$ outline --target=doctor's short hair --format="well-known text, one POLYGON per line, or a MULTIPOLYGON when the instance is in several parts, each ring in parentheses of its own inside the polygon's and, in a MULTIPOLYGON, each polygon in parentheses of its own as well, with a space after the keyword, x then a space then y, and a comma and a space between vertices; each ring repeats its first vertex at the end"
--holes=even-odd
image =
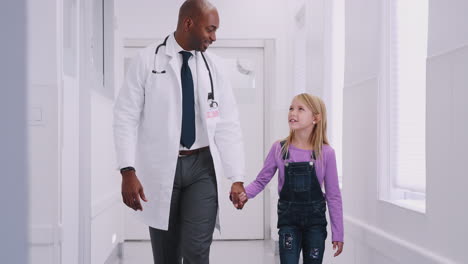
POLYGON ((179 10, 178 20, 178 24, 181 24, 185 18, 189 17, 195 20, 201 15, 205 13, 205 12, 214 8, 216 7, 209 2, 210 1, 202 0, 186 0, 181 6, 179 10))

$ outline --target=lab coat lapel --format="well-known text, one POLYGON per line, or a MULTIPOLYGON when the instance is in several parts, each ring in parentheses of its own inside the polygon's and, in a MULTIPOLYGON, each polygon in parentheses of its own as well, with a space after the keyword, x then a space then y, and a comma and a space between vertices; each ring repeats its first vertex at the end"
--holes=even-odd
MULTIPOLYGON (((176 53, 174 50, 172 43, 171 42, 169 46, 168 44, 165 50, 166 50, 166 54, 169 58, 168 60, 168 64, 169 64, 177 81, 177 83, 179 90, 179 94, 183 93, 182 92, 181 81, 181 65, 179 66, 177 62, 177 57, 175 56, 180 56, 180 54, 176 53)), ((170 36, 167 42, 171 41, 175 41, 174 37, 170 36)))

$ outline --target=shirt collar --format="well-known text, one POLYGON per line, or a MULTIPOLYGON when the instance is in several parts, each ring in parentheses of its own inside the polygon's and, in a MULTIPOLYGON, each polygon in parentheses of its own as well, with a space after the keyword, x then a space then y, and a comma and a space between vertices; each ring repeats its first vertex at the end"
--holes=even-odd
MULTIPOLYGON (((181 51, 185 51, 177 42, 175 38, 175 32, 170 38, 171 41, 169 41, 172 49, 174 53, 174 54, 178 54, 181 51)), ((192 53, 193 57, 195 56, 195 51, 194 50, 190 51, 186 51, 192 53)))

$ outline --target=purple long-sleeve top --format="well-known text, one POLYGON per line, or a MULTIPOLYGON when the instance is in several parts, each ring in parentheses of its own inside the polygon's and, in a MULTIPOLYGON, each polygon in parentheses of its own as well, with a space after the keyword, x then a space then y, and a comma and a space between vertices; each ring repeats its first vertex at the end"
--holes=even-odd
MULTIPOLYGON (((322 160, 318 159, 315 163, 316 173, 319 182, 325 192, 325 197, 328 208, 331 223, 332 237, 332 241, 344 242, 344 233, 343 222, 342 201, 337 172, 336 159, 334 149, 328 145, 323 145, 322 150, 322 160)), ((281 152, 281 146, 279 141, 273 144, 261 170, 254 181, 245 188, 247 195, 249 199, 253 198, 264 189, 273 177, 277 169, 279 170, 278 177, 278 194, 283 186, 285 178, 284 173, 285 173, 284 162, 281 152)), ((310 161, 311 157, 311 150, 300 149, 290 144, 289 149, 289 162, 299 162, 310 161)))

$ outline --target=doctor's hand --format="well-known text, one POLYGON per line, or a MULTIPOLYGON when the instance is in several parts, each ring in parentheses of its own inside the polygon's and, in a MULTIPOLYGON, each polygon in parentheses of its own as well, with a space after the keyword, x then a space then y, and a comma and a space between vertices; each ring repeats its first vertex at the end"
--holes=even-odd
POLYGON ((122 173, 122 195, 123 201, 126 205, 134 210, 143 210, 142 206, 140 202, 140 196, 143 201, 147 202, 147 200, 144 193, 143 188, 134 171, 126 171, 122 173))
POLYGON ((238 196, 242 193, 245 193, 245 190, 242 182, 234 182, 231 187, 230 197, 233 204, 237 209, 242 209, 247 201, 248 200, 241 201, 240 197, 238 196))

